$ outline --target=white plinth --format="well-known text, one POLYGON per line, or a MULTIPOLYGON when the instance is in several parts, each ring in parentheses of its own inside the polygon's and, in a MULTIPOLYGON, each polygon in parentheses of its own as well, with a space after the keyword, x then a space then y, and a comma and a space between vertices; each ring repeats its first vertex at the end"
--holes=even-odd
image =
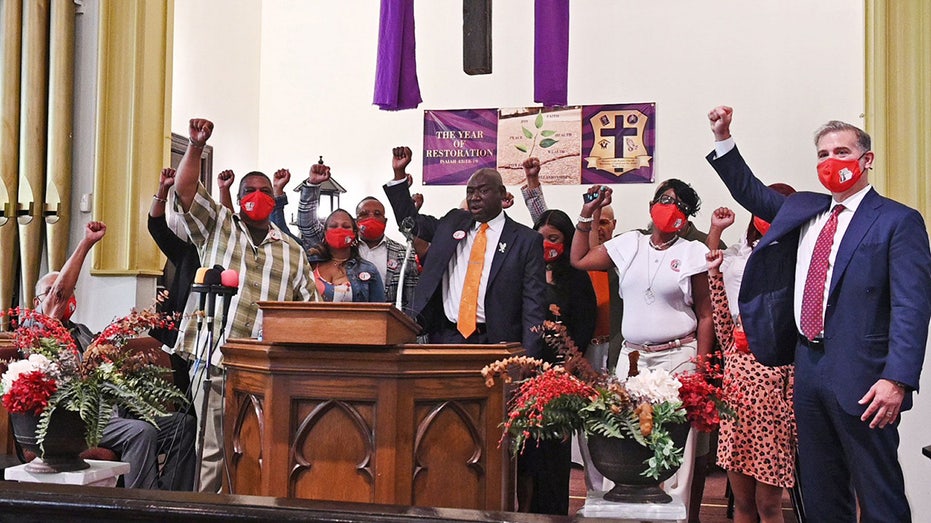
POLYGON ((86 459, 86 462, 91 466, 87 469, 70 472, 48 473, 32 473, 25 470, 26 464, 4 469, 5 480, 40 483, 112 487, 116 485, 119 476, 130 471, 130 463, 86 459))
POLYGON ((686 519, 687 514, 686 508, 679 495, 672 495, 672 502, 663 504, 653 503, 646 503, 642 504, 613 502, 604 500, 604 492, 598 491, 589 491, 584 505, 576 514, 588 518, 610 518, 614 521, 620 522, 666 522, 686 519))

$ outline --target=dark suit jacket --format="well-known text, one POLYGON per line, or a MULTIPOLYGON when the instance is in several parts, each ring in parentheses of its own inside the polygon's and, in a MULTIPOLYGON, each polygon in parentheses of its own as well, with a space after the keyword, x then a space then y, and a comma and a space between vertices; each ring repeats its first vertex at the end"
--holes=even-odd
POLYGON ((926 346, 931 306, 931 252, 923 219, 918 212, 869 190, 858 207, 840 244, 832 274, 826 308, 823 352, 799 344, 793 306, 796 262, 800 228, 831 205, 831 195, 803 192, 786 197, 769 189, 754 176, 736 148, 720 158, 709 155, 708 159, 739 204, 760 218, 771 222, 771 227, 755 248, 747 263, 739 297, 739 306, 750 346, 759 361, 767 365, 781 365, 795 361, 798 379, 827 379, 844 410, 852 415, 860 416, 867 406, 856 403, 879 378, 903 382, 908 388, 901 410, 911 408, 911 390, 917 390, 926 346))
MULTIPOLYGON (((546 300, 545 265, 543 259, 542 235, 505 216, 505 224, 497 245, 489 245, 495 252, 489 274, 484 304, 487 335, 490 342, 521 342, 529 356, 542 355, 541 339, 531 328, 542 325, 545 318, 546 300)), ((446 321, 442 299, 442 280, 459 241, 452 236, 457 231, 468 231, 473 222, 471 212, 455 208, 440 218, 419 214, 413 204, 406 184, 383 187, 399 224, 408 215, 416 220, 413 234, 432 243, 412 301, 413 315, 429 334, 441 329, 446 321)))

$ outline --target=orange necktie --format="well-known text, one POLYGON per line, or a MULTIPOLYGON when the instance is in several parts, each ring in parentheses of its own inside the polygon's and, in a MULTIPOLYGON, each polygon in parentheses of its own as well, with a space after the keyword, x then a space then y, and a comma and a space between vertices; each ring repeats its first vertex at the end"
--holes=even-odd
POLYGON ((486 231, 488 227, 488 223, 482 223, 480 226, 471 249, 469 262, 463 287, 458 317, 457 328, 464 338, 471 336, 476 331, 476 318, 479 290, 484 263, 487 240, 486 231))

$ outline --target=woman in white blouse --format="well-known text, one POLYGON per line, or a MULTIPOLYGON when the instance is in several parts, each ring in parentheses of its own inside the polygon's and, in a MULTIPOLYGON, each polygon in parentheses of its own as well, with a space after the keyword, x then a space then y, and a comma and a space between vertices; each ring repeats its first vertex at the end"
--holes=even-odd
MULTIPOLYGON (((572 266, 585 271, 616 269, 619 276, 619 294, 625 304, 621 330, 624 341, 616 372, 622 379, 628 375, 629 367, 625 361, 639 360, 636 364, 641 368, 663 368, 674 374, 695 369, 694 359, 696 355, 706 356, 714 345, 714 331, 705 257, 708 249, 704 244, 679 237, 678 232, 688 225, 688 219, 699 211, 700 199, 692 187, 678 179, 669 179, 660 184, 649 204, 652 226, 647 233, 636 230, 625 232, 600 245, 590 249, 586 234, 575 234, 571 252, 572 266)), ((667 492, 679 495, 687 507, 696 437, 692 430, 686 448, 684 462, 677 475, 666 483, 667 492)), ((576 226, 579 231, 586 232, 591 230, 592 217, 596 209, 610 204, 612 189, 596 185, 589 189, 576 226)))

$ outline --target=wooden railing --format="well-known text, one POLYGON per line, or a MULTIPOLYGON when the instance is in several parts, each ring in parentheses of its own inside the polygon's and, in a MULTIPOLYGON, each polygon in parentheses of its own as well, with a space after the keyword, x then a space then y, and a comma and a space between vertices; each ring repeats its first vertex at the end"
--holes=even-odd
POLYGON ((348 522, 371 523, 406 522, 417 523, 448 522, 488 522, 507 521, 517 523, 556 523, 574 521, 569 516, 546 516, 505 512, 417 507, 356 503, 300 500, 253 496, 238 496, 141 490, 7 482, 0 481, 0 521, 59 521, 82 522, 125 521, 195 521, 202 522, 273 521, 281 523, 294 521, 311 522, 348 522))

